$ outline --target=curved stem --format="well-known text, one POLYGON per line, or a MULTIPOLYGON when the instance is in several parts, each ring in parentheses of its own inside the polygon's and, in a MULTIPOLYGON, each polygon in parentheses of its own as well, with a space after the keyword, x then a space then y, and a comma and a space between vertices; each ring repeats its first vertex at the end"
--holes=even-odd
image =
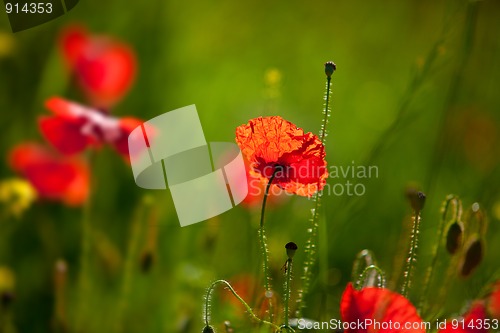
POLYGON ((207 291, 205 302, 205 310, 204 317, 205 325, 209 327, 210 307, 210 302, 212 293, 215 288, 218 284, 224 284, 230 291, 238 300, 244 306, 250 317, 259 323, 271 326, 276 330, 274 331, 279 331, 280 327, 268 321, 261 319, 253 312, 251 308, 236 292, 227 280, 215 280, 210 286, 207 291))
POLYGON ((447 224, 447 217, 450 206, 451 205, 453 209, 452 221, 458 221, 460 218, 462 209, 462 205, 460 200, 457 196, 453 195, 449 195, 443 205, 441 217, 438 229, 437 242, 436 241, 432 250, 432 260, 431 264, 428 268, 425 276, 422 290, 419 305, 419 309, 421 314, 425 314, 427 307, 427 303, 426 299, 429 287, 432 282, 434 275, 434 270, 436 266, 439 252, 439 248, 442 243, 445 228, 447 224))
POLYGON ((366 287, 366 283, 365 282, 369 277, 368 278, 368 273, 373 270, 377 272, 379 275, 378 279, 379 279, 379 287, 385 288, 386 282, 385 276, 384 272, 377 266, 375 265, 371 265, 367 267, 363 270, 363 271, 359 276, 358 280, 356 282, 356 288, 362 287, 366 287))
POLYGON ((269 271, 268 254, 268 248, 266 240, 264 225, 265 210, 267 199, 269 193, 270 187, 279 169, 280 168, 275 167, 274 171, 266 186, 264 195, 263 200, 261 212, 259 232, 259 236, 262 256, 263 260, 264 284, 266 294, 265 296, 269 303, 269 314, 272 322, 273 305, 272 307, 271 292, 272 292, 271 287, 269 271))

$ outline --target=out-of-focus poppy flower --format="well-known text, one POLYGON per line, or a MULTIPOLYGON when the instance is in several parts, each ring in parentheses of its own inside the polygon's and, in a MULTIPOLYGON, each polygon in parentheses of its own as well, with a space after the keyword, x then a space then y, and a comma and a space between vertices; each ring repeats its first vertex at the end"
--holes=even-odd
POLYGON ((237 127, 236 132, 236 140, 241 150, 250 163, 251 172, 254 176, 267 181, 274 175, 273 185, 277 185, 289 193, 305 196, 311 196, 324 187, 328 175, 326 164, 324 147, 318 137, 311 133, 307 133, 290 122, 278 116, 261 117, 250 120, 248 124, 237 127))
POLYGON ((60 152, 67 155, 78 153, 90 146, 98 147, 105 143, 112 145, 122 156, 128 156, 128 137, 132 130, 141 125, 142 121, 138 119, 129 117, 125 118, 118 118, 110 116, 95 109, 91 108, 57 97, 53 97, 46 101, 46 107, 55 114, 54 115, 41 117, 39 123, 41 132, 48 141, 60 152))
POLYGON ((9 162, 12 168, 28 180, 36 190, 40 198, 57 201, 61 201, 66 204, 72 206, 77 206, 84 203, 89 193, 89 172, 87 166, 82 161, 75 159, 69 159, 59 155, 44 146, 34 143, 23 143, 13 148, 10 153, 9 158, 9 162))
POLYGON ((500 281, 498 281, 495 285, 493 289, 493 291, 490 295, 487 300, 487 309, 489 314, 492 318, 499 319, 500 321, 500 281))
POLYGON ((29 182, 23 179, 16 178, 7 179, 0 182, 0 201, 6 208, 7 214, 11 214, 16 217, 19 218, 25 210, 29 208, 32 203, 37 197, 36 191, 29 182))
POLYGON ((63 31, 60 40, 60 47, 64 57, 71 71, 75 74, 77 82, 88 98, 91 105, 102 108, 108 108, 118 101, 126 94, 135 78, 136 70, 136 59, 134 53, 130 47, 107 36, 90 36, 83 27, 77 26, 70 26, 63 31))
POLYGON ((343 294, 341 301, 341 312, 342 320, 348 328, 344 330, 345 333, 390 332, 417 332, 425 333, 425 327, 415 308, 406 298, 401 295, 384 288, 368 287, 357 291, 350 282, 343 294), (357 325, 361 323, 366 326, 357 325), (368 325, 371 319, 372 324, 368 325))
POLYGON ((461 318, 454 320, 447 320, 445 328, 439 330, 438 333, 447 333, 451 332, 468 333, 487 333, 489 330, 485 324, 487 321, 486 310, 483 301, 479 301, 474 303, 473 303, 471 307, 467 313, 461 318))

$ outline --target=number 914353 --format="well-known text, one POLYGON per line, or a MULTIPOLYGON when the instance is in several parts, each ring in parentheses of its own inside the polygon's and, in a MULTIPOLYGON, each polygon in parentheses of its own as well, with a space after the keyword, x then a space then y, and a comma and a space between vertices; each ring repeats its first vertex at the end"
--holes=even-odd
POLYGON ((9 14, 13 13, 16 14, 20 13, 29 14, 48 14, 52 13, 53 9, 52 7, 52 3, 48 2, 47 3, 41 2, 30 2, 22 4, 16 3, 6 3, 5 5, 6 13, 9 14))

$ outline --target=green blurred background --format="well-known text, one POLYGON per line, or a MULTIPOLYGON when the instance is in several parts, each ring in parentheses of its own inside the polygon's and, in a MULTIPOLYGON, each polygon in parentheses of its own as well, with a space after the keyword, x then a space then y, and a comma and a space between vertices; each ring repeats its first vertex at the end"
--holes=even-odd
MULTIPOLYGON (((437 235, 440 205, 448 193, 460 195, 466 209, 477 200, 488 214, 487 254, 472 278, 446 281, 451 288, 446 297, 445 316, 459 312, 467 300, 473 299, 499 270, 500 171, 500 92, 500 3, 496 1, 239 1, 103 1, 81 0, 77 7, 59 19, 12 35, 6 15, 0 13, 0 155, 5 157, 12 146, 24 140, 42 140, 37 128, 37 116, 44 114, 43 101, 50 96, 59 95, 79 100, 75 87, 70 85, 56 41, 61 28, 73 22, 84 23, 93 34, 109 34, 132 45, 140 62, 137 79, 128 96, 112 111, 116 115, 134 115, 144 120, 185 105, 196 104, 208 141, 233 141, 235 127, 261 115, 279 115, 312 132, 319 133, 325 88, 324 61, 332 60, 338 65, 333 77, 332 113, 326 147, 328 164, 346 167, 350 165, 378 166, 378 178, 349 180, 367 187, 364 196, 323 196, 320 249, 323 269, 316 268, 311 292, 307 297, 306 317, 319 320, 338 317, 340 296, 350 277, 353 260, 361 249, 372 248, 390 280, 407 251, 398 244, 407 244, 404 223, 411 212, 403 191, 412 182, 428 195, 421 227, 419 254, 411 299, 417 302, 423 274, 437 235)), ((202 315, 203 294, 212 280, 222 278, 234 281, 246 274, 258 279, 259 257, 257 234, 259 207, 240 206, 212 220, 183 228, 179 226, 169 191, 146 191, 135 186, 130 167, 107 147, 96 155, 92 173, 94 183, 91 214, 92 238, 88 275, 90 283, 82 302, 78 295, 82 210, 44 202, 35 203, 22 217, 0 220, 0 265, 15 274, 15 300, 2 315, 9 323, 7 330, 32 333, 69 331, 94 332, 199 332, 203 328, 202 315), (67 284, 64 289, 64 318, 55 319, 54 265, 59 258, 67 262, 67 284), (141 270, 141 259, 150 250, 155 258, 149 271, 141 270), (139 206, 145 195, 153 203, 142 212, 139 206), (153 234, 157 225, 156 244, 148 242, 148 232, 153 234)), ((276 289, 281 293, 284 244, 292 240, 300 246, 295 261, 295 291, 299 284, 312 202, 303 197, 293 197, 269 207, 266 220, 276 289)), ((250 331, 252 321, 233 304, 217 296, 213 304, 213 324, 221 330, 223 320, 231 320, 236 333, 250 331)), ((2 157, 0 179, 15 176, 2 157)), ((347 179, 328 179, 330 187, 347 179)))

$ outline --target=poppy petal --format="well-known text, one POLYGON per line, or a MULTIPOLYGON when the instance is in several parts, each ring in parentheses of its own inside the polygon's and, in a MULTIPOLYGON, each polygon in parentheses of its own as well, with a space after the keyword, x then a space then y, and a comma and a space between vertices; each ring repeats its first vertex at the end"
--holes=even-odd
POLYGON ((380 327, 373 326, 359 327, 349 327, 345 332, 367 333, 378 332, 412 332, 425 333, 424 325, 415 308, 408 300, 401 295, 384 288, 367 287, 359 291, 355 289, 350 282, 346 288, 342 297, 341 304, 341 314, 343 322, 350 323, 366 322, 366 320, 371 320, 380 323, 380 327), (385 324, 391 323, 391 325, 383 325, 385 324))
POLYGON ((324 146, 316 135, 310 133, 306 133, 295 125, 278 116, 271 117, 261 117, 250 120, 248 124, 239 126, 236 130, 236 140, 242 152, 250 163, 252 175, 267 180, 275 173, 273 184, 282 188, 290 193, 305 196, 311 196, 325 186, 328 173, 326 167, 325 153, 324 146), (277 172, 278 165, 281 171, 277 172))
POLYGON ((82 55, 87 47, 89 42, 89 38, 86 31, 84 27, 76 25, 65 28, 61 34, 59 42, 64 58, 68 65, 72 68, 76 64, 78 60, 82 55))
POLYGON ((488 311, 491 317, 500 320, 500 282, 497 282, 494 288, 492 293, 488 298, 488 311))
POLYGON ((89 52, 77 62, 76 71, 79 82, 82 88, 87 95, 93 105, 106 108, 111 106, 121 99, 128 91, 135 77, 136 67, 135 55, 129 47, 123 44, 117 43, 110 44, 103 47, 96 45, 93 47, 92 52, 89 52))
POLYGON ((25 143, 14 147, 9 154, 9 162, 12 168, 26 178, 36 190, 40 197, 48 200, 61 201, 66 204, 72 206, 77 206, 83 204, 88 196, 89 192, 89 174, 87 166, 82 162, 78 160, 65 158, 56 154, 45 147, 34 143, 25 143))
POLYGON ((438 333, 449 333, 453 332, 457 333, 487 333, 488 331, 483 324, 487 318, 485 306, 484 306, 483 302, 479 301, 472 304, 471 308, 469 310, 463 317, 458 320, 454 321, 447 321, 445 328, 439 330, 438 333))
POLYGON ((43 117, 40 117, 39 121, 40 131, 47 141, 63 154, 68 155, 79 153, 85 149, 90 142, 88 138, 82 132, 83 121, 78 121, 72 122, 60 116, 47 116, 43 117))
POLYGON ((130 134, 134 129, 143 124, 143 121, 135 118, 130 117, 127 117, 119 119, 119 123, 120 133, 119 137, 114 140, 113 145, 119 154, 120 153, 123 157, 128 157, 129 152, 128 145, 128 138, 130 134))

